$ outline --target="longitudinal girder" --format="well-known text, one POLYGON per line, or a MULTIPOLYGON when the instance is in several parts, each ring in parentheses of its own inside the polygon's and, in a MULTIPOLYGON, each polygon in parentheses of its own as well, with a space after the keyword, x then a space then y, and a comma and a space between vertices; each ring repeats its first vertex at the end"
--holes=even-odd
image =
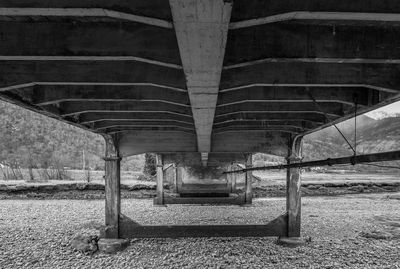
POLYGON ((232 5, 231 1, 198 0, 170 0, 174 24, 187 84, 188 91, 191 103, 197 138, 197 146, 198 150, 201 154, 203 165, 207 165, 208 154, 211 150, 211 135, 217 100, 224 56, 232 5))

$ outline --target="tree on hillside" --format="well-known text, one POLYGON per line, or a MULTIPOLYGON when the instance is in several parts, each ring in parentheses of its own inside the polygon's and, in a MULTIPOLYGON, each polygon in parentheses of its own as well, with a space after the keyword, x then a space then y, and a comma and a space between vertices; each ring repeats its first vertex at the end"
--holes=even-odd
POLYGON ((146 153, 145 156, 145 163, 144 167, 143 172, 145 175, 152 176, 156 175, 156 158, 155 154, 151 153, 146 153))

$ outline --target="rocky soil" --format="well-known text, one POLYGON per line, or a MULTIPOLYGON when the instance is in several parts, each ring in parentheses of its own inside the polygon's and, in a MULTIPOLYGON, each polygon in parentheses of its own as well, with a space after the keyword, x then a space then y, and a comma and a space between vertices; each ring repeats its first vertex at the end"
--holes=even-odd
MULTIPOLYGON (((315 197, 303 198, 303 236, 311 238, 311 243, 303 247, 292 249, 275 245, 276 238, 222 238, 142 239, 132 240, 130 246, 121 253, 110 255, 97 252, 92 255, 86 255, 72 249, 69 243, 76 234, 97 235, 98 230, 104 221, 104 200, 3 200, 0 209, 0 268, 7 268, 396 268, 400 267, 399 255, 400 251, 400 200, 388 198, 388 194, 361 194, 349 196, 315 197), (384 232, 390 235, 382 239, 369 238, 365 233, 376 233, 384 232)), ((170 224, 265 223, 282 213, 285 207, 285 200, 281 198, 255 199, 254 207, 224 206, 202 206, 176 205, 163 208, 153 207, 151 199, 123 199, 122 213, 142 224, 170 224)))

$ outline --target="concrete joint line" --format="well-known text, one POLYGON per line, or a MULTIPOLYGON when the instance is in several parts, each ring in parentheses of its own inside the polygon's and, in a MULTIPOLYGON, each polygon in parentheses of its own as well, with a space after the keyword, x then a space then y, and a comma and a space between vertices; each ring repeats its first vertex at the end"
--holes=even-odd
POLYGON ((163 28, 173 29, 173 26, 172 22, 167 21, 159 19, 142 16, 126 13, 100 8, 0 8, 0 16, 33 16, 56 17, 107 17, 115 19, 130 21, 146 24, 163 28))
POLYGON ((355 21, 365 21, 388 22, 400 22, 400 14, 390 13, 373 13, 351 12, 320 12, 298 11, 294 11, 296 12, 291 12, 279 14, 262 18, 253 19, 229 23, 229 29, 238 29, 250 27, 260 25, 292 20, 335 20, 344 21, 348 20, 355 21))

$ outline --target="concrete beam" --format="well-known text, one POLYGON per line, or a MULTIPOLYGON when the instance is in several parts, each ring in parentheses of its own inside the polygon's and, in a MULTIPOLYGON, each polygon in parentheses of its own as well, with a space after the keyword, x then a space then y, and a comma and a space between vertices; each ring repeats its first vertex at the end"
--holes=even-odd
POLYGON ((268 114, 275 115, 280 114, 286 116, 284 115, 290 114, 302 116, 307 117, 307 115, 318 115, 325 118, 325 114, 326 115, 330 118, 339 118, 343 116, 343 115, 334 114, 330 113, 324 113, 323 111, 311 110, 307 110, 303 111, 299 110, 287 110, 289 111, 281 110, 277 111, 259 110, 250 110, 246 111, 239 111, 229 112, 222 114, 214 116, 216 120, 224 119, 232 117, 241 117, 244 115, 248 114, 257 115, 257 114, 263 117, 268 114))
POLYGON ((235 127, 248 127, 252 129, 259 127, 275 127, 279 126, 296 127, 306 130, 313 129, 325 123, 323 122, 317 123, 317 122, 297 120, 275 120, 271 121, 265 120, 232 120, 223 122, 215 123, 214 121, 214 132, 220 128, 235 127))
POLYGON ((221 88, 224 90, 239 87, 243 87, 244 85, 265 84, 271 85, 278 84, 290 86, 301 86, 313 84, 317 86, 329 84, 338 84, 342 86, 347 85, 370 85, 374 86, 378 89, 391 89, 395 92, 400 90, 400 79, 398 75, 400 65, 385 65, 363 64, 341 64, 319 63, 264 63, 236 69, 223 70, 221 81, 221 88))
POLYGON ((234 121, 252 121, 250 120, 259 121, 301 121, 313 123, 322 124, 326 122, 326 118, 324 117, 323 113, 293 113, 289 112, 285 113, 277 113, 267 112, 253 113, 248 111, 246 112, 241 112, 231 113, 225 116, 219 116, 215 118, 214 125, 216 125, 234 121))
POLYGON ((341 63, 388 64, 398 64, 400 57, 400 38, 396 38, 400 35, 400 28, 396 27, 364 27, 344 25, 320 25, 294 24, 284 23, 286 24, 272 24, 232 31, 228 34, 228 39, 225 58, 224 62, 225 68, 237 68, 243 65, 255 64, 259 62, 300 62, 323 63, 341 63))
MULTIPOLYGON (((228 152, 222 153, 214 152, 210 152, 208 161, 208 165, 214 167, 222 167, 227 166, 233 163, 233 162, 237 162, 241 163, 245 162, 245 154, 242 152, 228 152)), ((201 166, 201 160, 199 154, 196 152, 186 152, 184 153, 181 152, 177 153, 173 153, 163 154, 166 163, 173 163, 179 166, 184 167, 197 166, 201 166)))
MULTIPOLYGON (((219 107, 236 103, 251 102, 310 102, 310 97, 307 91, 306 87, 267 87, 257 86, 255 87, 251 87, 239 89, 232 91, 224 91, 219 94, 218 103, 219 107)), ((350 87, 346 88, 338 87, 326 87, 322 88, 312 87, 307 89, 318 102, 332 102, 353 105, 354 103, 354 97, 357 96, 357 103, 360 105, 369 105, 369 96, 373 90, 366 88, 360 88, 350 87)))
POLYGON ((140 121, 171 121, 189 124, 193 124, 193 120, 191 115, 181 115, 171 114, 167 111, 163 111, 159 112, 123 112, 119 113, 117 112, 106 113, 108 112, 96 113, 84 113, 79 116, 79 122, 82 124, 88 124, 101 122, 112 121, 119 121, 119 122, 135 120, 140 121))
POLYGON ((185 78, 182 70, 174 69, 141 62, 101 61, 91 62, 73 61, 0 61, 0 88, 11 89, 7 87, 36 82, 52 84, 101 84, 122 85, 134 83, 135 84, 153 84, 182 89, 186 88, 185 78))
POLYGON ((248 20, 241 21, 230 23, 229 29, 237 29, 279 22, 296 20, 315 21, 339 21, 343 24, 343 21, 352 21, 365 22, 372 23, 370 22, 380 23, 384 22, 389 23, 396 23, 400 22, 400 14, 390 13, 373 13, 351 12, 319 12, 299 11, 291 12, 260 18, 248 20))
POLYGON ((96 132, 114 133, 135 130, 184 130, 188 130, 189 133, 193 133, 189 131, 194 131, 194 128, 187 127, 181 126, 177 124, 169 123, 164 124, 164 123, 147 124, 145 123, 140 123, 136 124, 117 124, 103 127, 95 129, 93 128, 96 132))
POLYGON ((97 133, 104 134, 117 134, 122 135, 136 132, 141 131, 164 132, 176 132, 190 134, 195 134, 195 130, 190 130, 172 125, 167 125, 165 126, 119 126, 111 127, 97 131, 97 133))
MULTIPOLYGON (((228 103, 225 103, 217 105, 217 108, 222 107, 238 105, 245 104, 254 104, 254 103, 267 105, 268 104, 277 103, 275 104, 286 103, 313 103, 313 101, 312 100, 292 99, 288 98, 290 99, 278 99, 272 100, 264 99, 256 99, 240 100, 228 103)), ((342 104, 352 106, 356 105, 352 102, 350 102, 345 100, 335 99, 317 99, 315 100, 319 103, 327 103, 325 104, 332 103, 342 104)), ((360 106, 364 106, 368 104, 359 104, 360 106)), ((364 98, 362 99, 366 99, 368 98, 364 98)))
POLYGON ((174 28, 171 22, 155 18, 146 17, 112 10, 108 9, 96 8, 33 8, 0 8, 0 17, 68 17, 82 17, 86 18, 93 17, 93 18, 104 17, 121 20, 134 22, 141 23, 164 28, 174 28))
MULTIPOLYGON (((175 131, 165 131, 138 130, 122 133, 119 145, 120 153, 122 157, 151 152, 166 154, 166 153, 177 154, 189 153, 194 155, 186 156, 181 160, 195 158, 192 156, 197 156, 198 162, 200 162, 200 156, 197 152, 195 144, 196 140, 196 134, 187 133, 175 131)), ((213 134, 211 156, 215 154, 220 156, 221 161, 225 159, 229 162, 231 154, 238 158, 247 152, 259 152, 281 156, 286 156, 287 150, 287 140, 288 134, 280 132, 259 131, 255 132, 232 131, 227 133, 213 134)))
POLYGON ((318 103, 323 110, 321 111, 317 108, 313 102, 305 103, 306 102, 294 103, 282 102, 284 103, 245 103, 230 105, 228 106, 218 107, 216 111, 216 116, 226 115, 229 113, 242 112, 254 112, 258 111, 275 113, 278 112, 284 113, 285 112, 297 112, 301 113, 309 111, 310 112, 322 112, 333 115, 342 116, 347 112, 352 111, 353 107, 339 103, 321 102, 318 103))
POLYGON ((86 9, 95 8, 100 8, 114 10, 121 10, 128 13, 149 17, 156 17, 165 20, 171 20, 171 14, 168 2, 163 0, 141 1, 137 1, 115 0, 111 1, 107 0, 71 0, 67 1, 59 0, 53 0, 49 2, 38 0, 21 0, 17 1, 2 1, 0 6, 6 8, 24 8, 28 7, 35 8, 82 8, 86 9))
POLYGON ((1 55, 11 57, 10 59, 36 59, 40 56, 48 60, 62 59, 81 60, 85 59, 90 60, 109 60, 113 59, 118 60, 152 60, 156 63, 166 63, 175 68, 182 68, 175 33, 173 29, 164 29, 143 24, 129 23, 122 23, 119 21, 103 21, 78 23, 68 20, 47 21, 44 23, 37 22, 33 23, 29 20, 25 22, 2 21, 0 25, 0 33, 3 37, 0 47, 1 55))
POLYGON ((287 0, 286 1, 276 0, 262 1, 264 0, 237 0, 235 3, 232 13, 232 21, 240 21, 266 17, 277 15, 284 13, 300 11, 319 12, 324 11, 335 12, 349 12, 372 13, 400 13, 400 3, 396 0, 389 0, 385 1, 375 0, 368 1, 360 0, 346 1, 348 0, 324 1, 323 3, 319 0, 309 0, 305 1, 287 0))
POLYGON ((262 131, 251 132, 243 131, 232 131, 228 132, 222 133, 217 133, 213 134, 212 141, 212 152, 224 153, 237 152, 258 153, 256 152, 264 153, 281 156, 286 156, 287 152, 287 140, 289 133, 282 132, 262 131))
POLYGON ((79 101, 108 101, 121 102, 125 101, 160 102, 189 107, 190 103, 187 92, 172 89, 150 86, 125 86, 81 85, 44 85, 40 86, 35 86, 32 94, 33 98, 32 102, 38 105, 46 105, 64 102, 79 101))
POLYGON ((72 21, 59 20, 57 21, 46 21, 46 23, 32 23, 32 21, 23 22, 7 21, 2 21, 0 25, 0 33, 3 37, 0 47, 1 54, 5 60, 7 55, 11 59, 36 59, 40 56, 44 59, 62 59, 81 60, 85 59, 92 60, 109 59, 124 60, 144 60, 170 64, 175 68, 182 68, 179 53, 178 45, 176 41, 175 32, 173 29, 163 29, 147 25, 132 23, 122 23, 118 21, 76 23, 72 21))
POLYGON ((259 87, 291 87, 314 88, 364 88, 379 91, 383 93, 392 94, 397 94, 399 91, 395 89, 386 88, 378 86, 371 85, 365 84, 343 84, 339 83, 335 84, 328 84, 314 83, 316 84, 308 83, 251 83, 229 88, 223 89, 220 90, 220 93, 233 91, 250 88, 259 87))
POLYGON ((372 64, 400 64, 400 59, 379 59, 357 58, 263 58, 256 60, 250 61, 224 66, 223 69, 225 70, 237 68, 264 63, 276 63, 274 62, 283 63, 294 63, 298 62, 303 63, 340 63, 347 64, 351 63, 372 64))
MULTIPOLYGON (((68 102, 61 103, 58 107, 61 116, 64 117, 83 113, 92 112, 139 112, 143 111, 147 112, 160 111, 168 111, 180 115, 191 115, 191 111, 189 107, 184 107, 166 103, 158 102, 125 101, 117 102, 109 102, 105 101, 95 102, 96 101, 88 102, 79 102, 74 101, 68 102)), ((55 107, 50 105, 48 106, 41 106, 47 110, 55 107)))
POLYGON ((123 61, 121 62, 128 61, 134 61, 146 63, 175 69, 182 69, 182 66, 175 64, 163 62, 155 60, 149 59, 133 56, 35 56, 12 56, 0 55, 0 61, 83 61, 87 62, 94 61, 123 61))
POLYGON ((172 120, 154 121, 150 121, 138 120, 126 119, 128 120, 120 121, 105 121, 89 124, 90 126, 89 127, 97 131, 109 128, 120 127, 159 127, 166 126, 179 127, 183 129, 192 130, 194 130, 194 126, 195 125, 186 123, 176 122, 172 120))
POLYGON ((229 24, 232 5, 230 1, 214 0, 169 0, 170 4, 177 38, 191 103, 197 136, 197 150, 201 153, 203 164, 207 163, 207 155, 210 150, 211 144, 211 137, 212 127, 217 100, 222 67, 229 24))
POLYGON ((69 99, 61 99, 48 102, 44 102, 34 103, 36 105, 41 106, 45 106, 63 103, 72 102, 106 102, 110 103, 115 102, 119 103, 122 102, 139 102, 148 103, 146 102, 153 103, 160 103, 167 104, 184 107, 190 107, 190 105, 188 105, 176 102, 172 102, 167 100, 159 99, 149 99, 123 98, 106 99, 98 98, 99 99, 91 98, 71 98, 69 99))
POLYGON ((123 134, 119 144, 120 149, 120 153, 123 157, 150 152, 158 153, 169 152, 196 152, 196 135, 182 132, 172 131, 168 132, 158 131, 134 131, 123 134))
POLYGON ((239 132, 245 132, 249 133, 256 132, 264 132, 266 131, 272 133, 283 133, 292 134, 296 135, 304 133, 311 130, 296 126, 281 125, 283 126, 264 126, 254 127, 243 125, 241 126, 229 127, 214 129, 213 133, 217 134, 221 134, 239 132))
POLYGON ((183 92, 187 93, 187 90, 182 88, 173 87, 165 85, 146 82, 135 82, 131 83, 121 82, 95 82, 83 81, 81 82, 33 82, 18 84, 10 86, 2 87, 0 88, 0 92, 3 92, 17 90, 22 90, 26 91, 31 90, 32 92, 34 87, 46 86, 50 86, 54 87, 59 86, 65 86, 63 87, 72 86, 70 87, 77 86, 81 87, 88 86, 92 86, 125 87, 153 87, 173 90, 179 92, 183 92))

